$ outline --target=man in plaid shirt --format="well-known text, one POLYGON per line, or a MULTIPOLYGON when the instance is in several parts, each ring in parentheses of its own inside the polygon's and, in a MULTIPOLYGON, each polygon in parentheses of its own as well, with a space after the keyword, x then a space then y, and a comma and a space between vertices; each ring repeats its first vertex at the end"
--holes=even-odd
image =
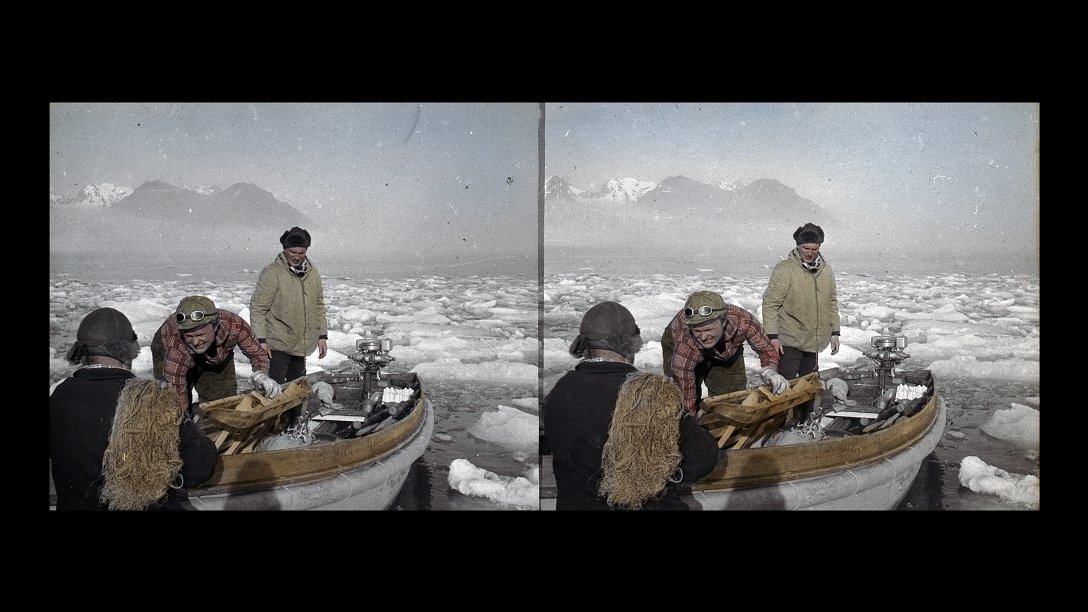
POLYGON ((156 379, 166 381, 175 389, 181 409, 191 413, 191 391, 195 387, 202 400, 220 399, 238 394, 238 386, 234 363, 234 348, 238 347, 250 360, 253 372, 251 378, 253 385, 270 399, 280 394, 281 388, 267 374, 270 363, 268 355, 261 347, 249 324, 240 316, 227 310, 217 309, 211 299, 204 296, 189 296, 182 299, 176 311, 160 327, 152 340, 153 372, 156 379))
POLYGON ((665 375, 675 379, 683 394, 686 410, 697 413, 701 386, 705 382, 711 396, 747 389, 747 378, 743 357, 744 342, 747 342, 760 357, 762 379, 771 386, 776 395, 788 390, 788 381, 777 373, 779 354, 756 318, 744 308, 726 304, 720 293, 701 291, 690 295, 684 308, 675 315, 662 336, 663 364, 665 375))

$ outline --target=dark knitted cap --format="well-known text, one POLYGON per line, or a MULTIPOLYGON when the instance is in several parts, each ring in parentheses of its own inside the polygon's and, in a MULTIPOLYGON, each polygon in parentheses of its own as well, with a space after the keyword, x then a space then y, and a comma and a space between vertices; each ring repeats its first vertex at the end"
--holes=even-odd
POLYGON ((824 231, 817 225, 811 223, 807 223, 803 226, 798 228, 793 235, 797 245, 812 243, 821 244, 824 240, 824 231))
POLYGON ((580 325, 579 334, 589 339, 594 340, 604 339, 610 336, 627 337, 640 334, 640 330, 635 321, 633 316, 627 308, 618 303, 610 301, 604 301, 590 308, 584 315, 580 325))
POLYGON ((77 362, 85 356, 95 355, 112 357, 121 361, 131 361, 139 352, 136 334, 128 318, 118 310, 106 306, 92 311, 83 318, 77 330, 77 339, 69 351, 68 356, 69 361, 77 362))
POLYGON ((309 248, 311 243, 311 236, 307 231, 299 227, 295 226, 285 232, 280 238, 280 242, 284 249, 295 247, 302 247, 309 248))
POLYGON ((110 341, 136 341, 137 337, 129 320, 124 314, 113 308, 106 307, 96 309, 84 317, 79 326, 77 333, 77 340, 85 342, 89 345, 96 345, 110 341))
POLYGON ((590 308, 584 315, 579 328, 579 334, 571 344, 568 352, 577 357, 581 357, 591 349, 606 349, 633 358, 642 345, 640 330, 629 310, 617 302, 605 301, 590 308))

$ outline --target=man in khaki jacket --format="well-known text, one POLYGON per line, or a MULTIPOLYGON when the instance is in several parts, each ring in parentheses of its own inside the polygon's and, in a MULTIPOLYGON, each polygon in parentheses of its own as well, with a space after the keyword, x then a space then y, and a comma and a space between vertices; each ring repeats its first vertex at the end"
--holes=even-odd
POLYGON ((282 251, 260 274, 250 304, 251 325, 262 348, 270 358, 269 376, 280 384, 306 375, 306 358, 317 349, 319 359, 327 355, 327 322, 323 288, 319 272, 307 255, 312 240, 308 231, 293 226, 280 237, 282 251))
POLYGON ((809 222, 794 231, 796 246, 783 261, 779 262, 772 271, 762 302, 762 317, 764 330, 781 357, 778 368, 779 373, 789 379, 818 371, 818 354, 830 344, 832 356, 839 351, 840 320, 835 279, 831 266, 819 251, 825 238, 822 228, 809 222))

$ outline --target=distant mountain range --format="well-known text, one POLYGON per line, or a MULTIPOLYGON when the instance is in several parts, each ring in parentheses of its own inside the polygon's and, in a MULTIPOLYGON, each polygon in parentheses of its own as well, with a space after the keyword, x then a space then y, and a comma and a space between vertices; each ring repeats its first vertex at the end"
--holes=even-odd
POLYGON ((593 191, 576 187, 559 176, 551 176, 545 184, 545 202, 629 202, 641 208, 652 208, 662 211, 677 211, 706 212, 709 208, 722 213, 739 212, 741 207, 746 212, 770 212, 794 213, 799 211, 830 217, 810 200, 800 197, 795 190, 773 179, 759 179, 747 185, 739 182, 711 184, 701 182, 682 176, 669 177, 658 183, 629 178, 609 180, 603 187, 593 191))
POLYGON ((247 225, 278 227, 285 223, 301 225, 312 224, 309 218, 288 204, 278 200, 270 193, 253 184, 239 183, 224 189, 213 187, 179 187, 160 181, 148 181, 134 189, 105 183, 85 187, 77 198, 66 199, 50 193, 51 212, 104 212, 117 218, 138 217, 153 219, 163 222, 193 222, 204 226, 210 219, 218 223, 239 223, 247 225))
POLYGON ((634 178, 612 179, 596 190, 580 188, 558 176, 552 176, 545 183, 545 239, 562 242, 564 233, 576 240, 595 238, 595 232, 606 234, 622 231, 626 239, 657 239, 664 241, 694 238, 693 229, 703 238, 709 228, 721 236, 741 241, 770 239, 780 244, 784 231, 787 239, 797 227, 807 222, 835 225, 836 219, 810 200, 800 197, 795 190, 774 179, 759 179, 747 184, 739 182, 708 184, 682 176, 671 176, 659 182, 642 181, 634 178))
POLYGON ((50 251, 75 251, 105 247, 136 251, 149 248, 162 249, 225 248, 230 245, 243 246, 250 241, 274 244, 284 229, 297 225, 313 230, 318 228, 314 221, 290 205, 276 199, 271 193, 252 184, 238 183, 224 189, 212 187, 178 187, 162 181, 148 181, 134 189, 106 183, 87 186, 75 198, 65 198, 50 192, 50 251))

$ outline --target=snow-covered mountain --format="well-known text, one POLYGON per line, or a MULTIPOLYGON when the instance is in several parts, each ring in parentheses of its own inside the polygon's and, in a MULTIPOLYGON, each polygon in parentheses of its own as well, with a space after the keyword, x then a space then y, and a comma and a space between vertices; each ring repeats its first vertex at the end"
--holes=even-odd
POLYGON ((807 222, 823 225, 836 223, 833 217, 810 200, 799 196, 794 189, 774 179, 758 179, 748 184, 737 181, 706 183, 681 176, 671 176, 657 183, 633 179, 611 180, 606 189, 595 192, 584 190, 576 197, 577 188, 561 177, 552 177, 548 183, 565 186, 565 197, 545 193, 545 236, 554 236, 556 240, 565 240, 567 236, 586 236, 599 231, 622 238, 627 242, 684 240, 689 237, 693 225, 712 228, 729 236, 730 243, 768 241, 791 235, 795 228, 807 222))
MULTIPOLYGON (((83 188, 79 195, 73 198, 66 198, 50 191, 50 204, 92 210, 99 210, 109 207, 132 194, 135 190, 130 187, 119 186, 109 183, 101 183, 94 185, 89 185, 83 188)), ((200 195, 212 195, 221 191, 217 186, 187 186, 182 188, 200 195)))
POLYGON ((644 181, 629 177, 621 179, 612 179, 599 188, 592 190, 576 187, 561 177, 554 175, 545 182, 545 198, 553 200, 604 200, 614 202, 635 202, 645 194, 656 187, 656 183, 644 181))
POLYGON ((577 188, 558 176, 553 176, 545 182, 545 199, 557 199, 570 200, 583 197, 586 190, 577 188))
POLYGON ((136 188, 129 196, 117 202, 111 209, 111 213, 153 219, 159 222, 180 222, 211 227, 232 223, 253 227, 258 226, 278 227, 284 223, 293 224, 310 224, 310 219, 286 203, 279 201, 269 192, 253 184, 239 183, 222 190, 181 188, 161 181, 149 181, 136 188))
POLYGON ((658 183, 630 178, 609 180, 604 189, 593 191, 578 188, 557 175, 548 180, 545 195, 546 200, 564 200, 583 201, 602 200, 633 203, 633 210, 650 208, 663 212, 685 211, 692 213, 713 211, 721 213, 738 212, 742 206, 749 213, 762 211, 782 213, 805 212, 826 220, 827 214, 811 201, 799 196, 794 189, 774 179, 758 179, 747 185, 739 181, 720 181, 713 184, 700 182, 683 176, 671 176, 658 183))
POLYGON ((117 186, 110 183, 102 183, 95 185, 89 185, 83 188, 80 194, 69 200, 50 191, 50 204, 90 210, 99 210, 109 207, 132 193, 133 189, 129 187, 117 186))
POLYGON ((162 181, 148 181, 134 189, 105 183, 86 187, 77 198, 66 199, 50 193, 50 251, 123 247, 132 252, 152 250, 185 249, 198 245, 200 249, 233 248, 270 236, 278 236, 284 227, 298 225, 315 231, 319 226, 301 212, 256 185, 239 183, 224 189, 204 187, 178 187, 162 181))
POLYGON ((646 181, 641 181, 634 178, 627 177, 622 179, 613 179, 609 180, 606 186, 606 191, 603 197, 608 200, 620 202, 634 202, 639 200, 642 196, 656 187, 657 183, 646 181))

